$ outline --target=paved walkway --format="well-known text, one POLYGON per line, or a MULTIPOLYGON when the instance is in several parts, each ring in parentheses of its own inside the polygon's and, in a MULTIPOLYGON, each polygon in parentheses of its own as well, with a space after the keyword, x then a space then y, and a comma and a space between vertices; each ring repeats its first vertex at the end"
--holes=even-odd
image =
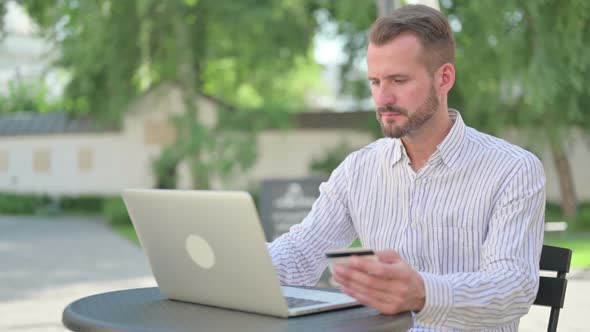
POLYGON ((75 217, 61 218, 0 216, 0 331, 22 332, 26 331, 43 332, 67 331, 61 324, 61 314, 66 305, 81 297, 97 293, 120 289, 150 286, 155 285, 149 266, 140 248, 111 231, 112 230, 98 219, 75 217))
MULTIPOLYGON (((61 316, 64 306, 79 298, 97 293, 127 288, 155 286, 147 261, 140 248, 114 233, 99 219, 75 217, 60 218, 0 216, 0 331, 17 332, 46 332, 67 331, 61 324, 61 316)), ((563 332, 580 332, 589 330, 584 319, 590 312, 590 271, 574 271, 570 278, 565 308, 561 314, 558 331, 563 332)), ((545 331, 548 317, 548 309, 533 307, 530 313, 522 319, 520 331, 531 332, 545 331)))

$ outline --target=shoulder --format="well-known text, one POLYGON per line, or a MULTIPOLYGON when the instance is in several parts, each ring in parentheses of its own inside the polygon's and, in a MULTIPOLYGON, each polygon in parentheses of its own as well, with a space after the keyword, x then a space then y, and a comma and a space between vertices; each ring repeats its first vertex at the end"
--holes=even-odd
POLYGON ((541 172, 544 177, 543 165, 539 158, 531 152, 521 147, 511 143, 503 139, 487 134, 480 132, 473 128, 467 127, 465 138, 466 148, 487 158, 491 158, 502 161, 499 166, 500 167, 512 170, 514 172, 522 171, 533 172, 541 172))
POLYGON ((393 150, 398 143, 397 140, 389 138, 382 138, 375 141, 360 149, 353 152, 346 158, 349 164, 352 165, 371 163, 386 157, 393 152, 393 150))

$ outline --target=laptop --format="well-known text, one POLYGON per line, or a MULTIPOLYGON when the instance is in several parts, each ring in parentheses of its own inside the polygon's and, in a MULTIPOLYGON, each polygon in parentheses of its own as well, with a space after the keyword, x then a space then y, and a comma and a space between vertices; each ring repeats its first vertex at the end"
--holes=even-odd
POLYGON ((324 290, 281 286, 267 249, 263 232, 253 200, 249 193, 238 191, 197 191, 128 189, 123 191, 122 196, 131 219, 162 295, 170 299, 244 311, 282 317, 290 317, 361 305, 355 299, 343 293, 324 290))

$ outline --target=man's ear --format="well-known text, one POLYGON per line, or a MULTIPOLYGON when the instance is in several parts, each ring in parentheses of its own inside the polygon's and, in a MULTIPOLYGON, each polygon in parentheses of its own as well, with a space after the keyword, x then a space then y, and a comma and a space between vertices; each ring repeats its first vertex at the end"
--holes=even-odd
POLYGON ((439 67, 435 74, 435 84, 439 92, 446 95, 450 91, 454 84, 455 80, 455 69, 453 64, 449 63, 446 63, 439 67))

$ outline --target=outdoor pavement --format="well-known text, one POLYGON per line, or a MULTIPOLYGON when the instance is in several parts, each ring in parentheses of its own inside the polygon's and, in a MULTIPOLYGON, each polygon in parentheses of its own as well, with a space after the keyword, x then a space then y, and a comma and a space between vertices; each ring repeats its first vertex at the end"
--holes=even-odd
POLYGON ((70 303, 79 298, 98 293, 121 289, 154 286, 155 282, 143 253, 139 247, 115 233, 99 219, 83 217, 54 218, 50 217, 22 217, 0 216, 0 331, 21 332, 27 331, 42 332, 67 331, 61 323, 62 310, 70 303))
MULTIPOLYGON (((84 217, 28 217, 0 216, 0 331, 17 332, 47 332, 66 331, 61 322, 62 310, 70 303, 79 298, 98 293, 129 288, 155 286, 146 258, 139 247, 115 233, 100 219, 84 217)), ((570 275, 565 307, 561 312, 558 332, 581 332, 590 330, 583 320, 590 312, 590 271, 574 271, 570 275)), ((545 331, 549 314, 546 308, 533 307, 530 313, 522 319, 520 331, 531 332, 545 331)))

